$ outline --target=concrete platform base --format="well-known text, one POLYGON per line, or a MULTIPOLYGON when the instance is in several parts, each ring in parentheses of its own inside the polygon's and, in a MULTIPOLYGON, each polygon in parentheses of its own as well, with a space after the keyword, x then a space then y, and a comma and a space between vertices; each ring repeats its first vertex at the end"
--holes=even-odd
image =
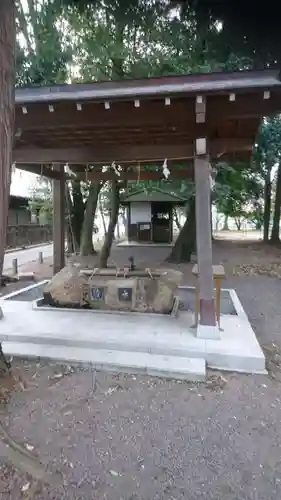
POLYGON ((209 339, 221 340, 221 335, 220 330, 218 325, 212 326, 210 326, 198 324, 197 329, 197 336, 198 338, 209 339))
POLYGON ((5 344, 5 352, 14 356, 29 358, 38 358, 50 359, 62 362, 66 361, 74 364, 81 363, 88 365, 93 369, 114 372, 119 372, 137 374, 147 374, 147 375, 173 379, 178 379, 190 381, 201 381, 205 380, 206 372, 206 364, 204 359, 157 355, 149 353, 98 349, 92 349, 80 347, 69 347, 59 348, 55 346, 39 344, 25 343, 15 343, 9 342, 5 344))
POLYGON ((90 310, 34 309, 35 303, 15 300, 0 300, 4 315, 0 325, 0 339, 3 343, 4 352, 13 355, 44 357, 74 362, 86 362, 100 368, 118 371, 142 372, 161 376, 194 380, 202 379, 205 365, 212 368, 250 373, 265 373, 265 358, 243 308, 234 290, 229 290, 237 315, 223 315, 221 319, 221 336, 220 340, 197 338, 195 330, 191 328, 194 321, 193 313, 181 310, 176 318, 165 315, 134 313, 108 313, 90 310))

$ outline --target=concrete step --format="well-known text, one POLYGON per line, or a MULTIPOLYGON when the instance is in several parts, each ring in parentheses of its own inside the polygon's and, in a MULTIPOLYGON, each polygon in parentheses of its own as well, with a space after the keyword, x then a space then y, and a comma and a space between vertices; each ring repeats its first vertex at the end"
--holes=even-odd
POLYGON ((135 333, 128 334, 110 335, 106 335, 102 336, 93 332, 92 337, 82 330, 80 336, 68 335, 60 334, 56 332, 45 335, 43 334, 39 335, 32 332, 28 334, 14 333, 2 334, 0 331, 0 342, 41 345, 42 348, 52 346, 60 349, 64 348, 100 350, 125 352, 123 351, 160 355, 165 356, 167 355, 175 357, 201 357, 202 348, 204 341, 191 336, 183 335, 155 335, 150 332, 144 332, 141 337, 133 334, 135 333))
POLYGON ((161 315, 138 314, 134 315, 126 314, 98 314, 88 311, 35 311, 31 309, 25 310, 26 302, 11 303, 12 301, 5 301, 4 318, 1 322, 0 335, 0 342, 31 343, 37 345, 78 348, 112 351, 150 353, 158 355, 181 356, 185 358, 202 358, 201 353, 205 353, 205 340, 196 338, 194 329, 189 331, 189 327, 193 322, 193 315, 184 311, 177 318, 161 315))
POLYGON ((97 350, 87 348, 63 346, 55 346, 29 343, 3 342, 3 350, 6 355, 28 358, 37 358, 37 357, 71 363, 81 363, 88 364, 95 369, 116 372, 120 372, 136 374, 145 374, 159 377, 192 381, 200 381, 205 380, 206 370, 206 364, 204 358, 193 358, 161 355, 139 352, 135 352, 99 349, 97 350))

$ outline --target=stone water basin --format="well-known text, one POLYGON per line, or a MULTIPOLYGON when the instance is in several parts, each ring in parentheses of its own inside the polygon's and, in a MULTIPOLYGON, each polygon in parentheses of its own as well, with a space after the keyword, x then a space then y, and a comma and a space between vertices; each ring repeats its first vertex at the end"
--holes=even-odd
POLYGON ((131 270, 127 268, 122 269, 110 268, 101 269, 97 268, 91 269, 82 269, 70 263, 56 275, 45 288, 43 294, 45 304, 55 307, 67 307, 117 311, 170 314, 173 308, 177 288, 182 282, 183 274, 179 271, 171 269, 137 269, 131 270))
MULTIPOLYGON (((21 289, 4 296, 2 299, 12 301, 12 300, 21 301, 36 302, 36 309, 47 308, 51 309, 53 308, 43 297, 48 284, 51 280, 46 280, 36 283, 32 282, 21 289)), ((183 311, 189 311, 194 312, 196 303, 196 292, 195 287, 183 285, 185 286, 180 285, 175 292, 175 295, 179 297, 180 301, 179 309, 183 311)), ((221 315, 237 315, 237 312, 231 298, 230 290, 223 289, 221 293, 221 315)), ((63 308, 67 307, 73 308, 73 307, 81 309, 80 302, 76 307, 74 302, 73 305, 64 305, 63 308)), ((91 306, 85 307, 83 307, 88 310, 91 306)), ((58 305, 53 307, 57 309, 58 305)))

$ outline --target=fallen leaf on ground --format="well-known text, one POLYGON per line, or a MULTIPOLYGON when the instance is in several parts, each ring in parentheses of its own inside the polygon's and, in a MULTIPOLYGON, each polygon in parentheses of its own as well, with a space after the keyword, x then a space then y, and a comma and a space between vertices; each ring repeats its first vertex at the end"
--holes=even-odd
POLYGON ((33 451, 34 450, 34 446, 33 445, 25 444, 26 449, 29 451, 33 451))
POLYGON ((117 390, 117 387, 111 387, 113 388, 109 388, 105 393, 105 394, 109 395, 113 393, 117 390))
POLYGON ((228 382, 226 378, 221 375, 211 375, 206 382, 206 385, 208 389, 215 390, 222 389, 227 383, 228 382))
POLYGON ((26 492, 30 487, 30 482, 29 482, 25 484, 24 484, 21 489, 22 492, 26 492))
POLYGON ((110 470, 110 474, 114 477, 118 477, 119 475, 119 473, 113 470, 110 470))

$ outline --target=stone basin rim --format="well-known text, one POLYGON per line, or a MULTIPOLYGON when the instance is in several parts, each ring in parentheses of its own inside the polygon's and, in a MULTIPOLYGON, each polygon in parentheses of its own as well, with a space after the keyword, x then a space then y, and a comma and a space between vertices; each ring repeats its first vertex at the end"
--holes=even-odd
POLYGON ((96 314, 103 315, 101 314, 110 315, 122 315, 143 317, 144 316, 160 317, 171 318, 173 321, 177 319, 177 317, 175 317, 170 313, 164 313, 146 312, 118 310, 102 309, 96 309, 88 308, 90 309, 80 308, 76 308, 53 306, 44 303, 44 298, 40 298, 32 301, 32 309, 35 311, 40 311, 44 310, 45 311, 54 312, 58 311, 71 313, 72 312, 86 313, 96 314))
POLYGON ((168 271, 162 271, 164 272, 159 271, 145 270, 127 270, 126 268, 106 269, 108 268, 100 269, 81 269, 79 272, 80 275, 91 276, 99 276, 110 277, 119 278, 117 277, 124 278, 128 278, 132 277, 145 278, 149 277, 154 278, 160 278, 168 275, 168 271))

